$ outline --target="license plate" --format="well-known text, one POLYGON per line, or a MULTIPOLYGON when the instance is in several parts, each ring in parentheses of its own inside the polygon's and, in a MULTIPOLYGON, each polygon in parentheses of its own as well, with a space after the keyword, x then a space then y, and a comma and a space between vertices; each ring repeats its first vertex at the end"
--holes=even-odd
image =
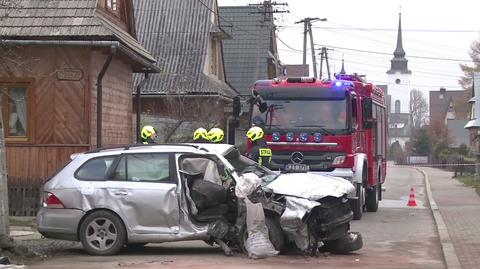
POLYGON ((285 172, 305 172, 309 171, 309 166, 304 164, 286 164, 285 168, 285 172))

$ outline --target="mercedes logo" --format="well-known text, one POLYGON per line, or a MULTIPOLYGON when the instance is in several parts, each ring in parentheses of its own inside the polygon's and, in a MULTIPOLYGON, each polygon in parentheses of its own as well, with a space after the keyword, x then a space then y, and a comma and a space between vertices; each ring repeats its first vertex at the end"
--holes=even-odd
POLYGON ((303 158, 304 158, 303 154, 300 152, 295 152, 291 154, 291 159, 293 163, 299 164, 303 162, 303 158))

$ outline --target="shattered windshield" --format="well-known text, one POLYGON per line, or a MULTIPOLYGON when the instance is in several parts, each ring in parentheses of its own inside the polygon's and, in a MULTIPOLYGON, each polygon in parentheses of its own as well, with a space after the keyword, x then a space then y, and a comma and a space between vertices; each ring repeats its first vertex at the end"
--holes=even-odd
POLYGON ((272 182, 278 177, 279 173, 274 172, 265 167, 264 167, 242 155, 239 153, 238 149, 234 148, 224 156, 234 168, 240 177, 243 173, 253 173, 262 179, 262 185, 267 185, 272 182))
POLYGON ((274 130, 279 129, 283 130, 294 129, 315 129, 327 134, 340 134, 347 131, 347 103, 346 99, 338 100, 325 100, 263 100, 267 105, 268 109, 262 113, 258 107, 254 104, 252 116, 252 124, 262 127, 267 130, 274 130))

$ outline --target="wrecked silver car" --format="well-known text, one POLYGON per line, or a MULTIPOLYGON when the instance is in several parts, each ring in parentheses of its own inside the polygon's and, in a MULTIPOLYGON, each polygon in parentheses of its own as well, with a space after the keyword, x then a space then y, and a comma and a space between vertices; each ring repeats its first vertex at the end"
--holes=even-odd
POLYGON ((319 249, 342 253, 358 250, 363 246, 360 234, 349 232, 349 225, 352 215, 346 196, 354 187, 343 179, 310 174, 282 174, 271 171, 240 155, 235 146, 222 144, 138 145, 92 151, 72 156, 72 160, 43 186, 43 200, 37 216, 38 230, 44 237, 80 241, 87 252, 96 255, 113 255, 126 246, 142 246, 149 243, 190 240, 203 240, 210 244, 219 244, 226 254, 232 254, 231 248, 238 248, 253 257, 270 256, 289 249, 298 249, 305 253, 316 254, 319 249))

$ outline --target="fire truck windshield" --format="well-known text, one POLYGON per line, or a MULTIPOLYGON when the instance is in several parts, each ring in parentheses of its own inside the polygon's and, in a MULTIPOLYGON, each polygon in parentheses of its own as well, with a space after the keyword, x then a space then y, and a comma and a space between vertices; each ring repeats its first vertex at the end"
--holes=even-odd
POLYGON ((267 106, 267 110, 262 113, 258 106, 254 105, 252 116, 252 124, 262 127, 268 132, 270 130, 291 130, 306 129, 310 130, 314 129, 331 134, 342 134, 347 132, 347 99, 315 99, 313 100, 263 100, 267 106))

